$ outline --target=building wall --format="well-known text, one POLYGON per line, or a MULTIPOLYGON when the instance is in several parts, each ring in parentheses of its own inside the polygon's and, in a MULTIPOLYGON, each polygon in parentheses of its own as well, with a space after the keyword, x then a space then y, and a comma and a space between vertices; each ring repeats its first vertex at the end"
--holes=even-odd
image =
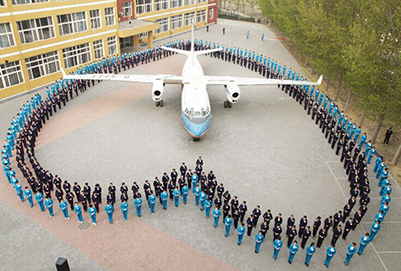
MULTIPOLYGON (((132 19, 140 19, 148 21, 155 21, 167 18, 168 20, 168 30, 158 33, 154 33, 154 38, 159 39, 191 29, 191 25, 185 25, 185 14, 195 12, 196 27, 204 26, 209 23, 217 23, 217 12, 218 0, 196 0, 190 1, 186 0, 182 0, 182 5, 177 7, 171 8, 171 3, 175 0, 168 0, 168 8, 156 11, 156 0, 152 0, 151 11, 139 14, 137 12, 137 2, 142 0, 117 0, 118 9, 120 13, 119 18, 120 21, 125 21, 130 18, 122 15, 123 10, 122 6, 124 2, 132 2, 132 19), (172 24, 171 17, 181 15, 183 22, 181 27, 172 30, 172 24), (204 11, 205 13, 205 21, 197 22, 197 12, 204 11), (213 18, 209 19, 209 10, 213 9, 213 18)), ((140 38, 137 35, 133 37, 134 42, 134 46, 141 44, 140 38)), ((141 36, 142 42, 147 43, 147 38, 141 36)))
MULTIPOLYGON (((0 65, 4 65, 15 61, 19 61, 22 72, 23 82, 13 86, 0 88, 0 99, 17 94, 24 91, 47 84, 61 77, 61 71, 59 71, 33 79, 29 80, 28 72, 26 66, 25 59, 36 56, 56 51, 59 58, 59 67, 64 69, 65 65, 63 55, 63 49, 69 47, 89 43, 91 61, 95 60, 93 41, 98 40, 103 40, 103 56, 109 56, 107 38, 116 36, 118 25, 117 20, 117 9, 116 0, 84 0, 86 1, 74 0, 62 1, 50 0, 44 3, 40 3, 17 5, 12 5, 11 0, 6 0, 6 7, 0 7, 0 24, 5 23, 10 23, 12 30, 15 45, 11 47, 0 49, 0 65), (32 19, 44 18, 45 17, 51 17, 53 22, 54 37, 47 39, 23 44, 19 35, 17 22, 32 19), (86 16, 86 20, 87 30, 82 32, 64 35, 60 35, 57 19, 57 15, 75 13, 78 12, 85 12, 86 16), (99 9, 100 15, 101 27, 97 29, 92 29, 91 24, 89 11, 99 9), (114 25, 106 27, 105 8, 114 7, 114 25)), ((76 69, 79 65, 66 69, 67 73, 76 69)), ((117 54, 119 49, 118 37, 116 37, 117 47, 117 54)), ((0 69, 3 74, 5 69, 0 69)))

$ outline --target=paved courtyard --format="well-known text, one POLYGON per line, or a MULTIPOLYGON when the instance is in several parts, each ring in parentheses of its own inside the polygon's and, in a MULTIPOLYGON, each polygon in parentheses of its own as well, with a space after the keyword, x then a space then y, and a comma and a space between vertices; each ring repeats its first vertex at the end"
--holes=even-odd
MULTIPOLYGON (((114 82, 102 82, 72 101, 48 122, 38 138, 36 156, 43 167, 73 183, 100 183, 104 192, 111 181, 119 188, 123 181, 130 187, 135 180, 142 186, 147 178, 149 182, 185 162, 193 170, 197 156, 203 156, 205 172, 213 170, 219 182, 241 201, 247 200, 248 214, 259 204, 263 213, 270 208, 275 215, 282 212, 285 226, 290 213, 295 215, 297 227, 302 216, 307 214, 310 226, 319 214, 323 219, 342 209, 348 199, 349 185, 341 163, 318 128, 299 104, 276 87, 241 87, 241 100, 230 109, 224 109, 225 92, 222 87, 209 87, 209 93, 213 116, 209 132, 198 142, 194 142, 185 129, 180 116, 181 86, 166 85, 163 108, 155 107, 149 85, 114 82)), ((225 239, 222 223, 215 229, 211 218, 207 219, 194 204, 194 198, 191 192, 188 204, 175 208, 170 201, 168 211, 163 211, 158 203, 155 215, 151 215, 149 209, 144 203, 142 219, 136 216, 130 193, 129 221, 125 223, 117 205, 114 216, 115 224, 109 225, 102 205, 97 225, 81 231, 74 215, 67 222, 56 205, 54 218, 40 212, 36 205, 33 211, 26 203, 22 204, 1 173, 0 190, 0 232, 3 251, 0 260, 0 270, 54 270, 54 263, 59 256, 68 258, 71 270, 322 270, 326 248, 332 236, 331 232, 313 258, 309 269, 304 265, 305 251, 300 249, 292 265, 287 262, 288 250, 284 245, 277 261, 273 261, 272 232, 270 227, 259 254, 254 254, 254 239, 244 238, 243 245, 237 246, 235 230, 225 239)), ((400 270, 401 191, 394 181, 390 210, 377 237, 366 249, 363 256, 355 256, 348 267, 344 267, 346 248, 351 242, 359 243, 360 237, 368 230, 379 207, 379 194, 375 179, 371 173, 371 202, 362 224, 348 236, 347 241, 338 240, 337 253, 329 267, 334 270, 400 270)), ((211 26, 208 34, 204 28, 195 31, 196 38, 250 49, 271 57, 305 75, 299 65, 269 29, 264 25, 219 19, 219 24, 211 26), (246 30, 251 31, 251 38, 246 40, 246 30), (266 38, 262 44, 260 37, 263 32, 266 38), (226 35, 222 35, 222 27, 226 27, 226 35)), ((185 60, 184 56, 174 56, 129 70, 127 74, 180 74, 185 60)), ((258 77, 253 71, 203 55, 199 59, 206 74, 258 77)), ((0 105, 0 129, 4 137, 12 117, 28 96, 24 96, 0 105)), ((174 39, 188 39, 190 32, 154 43, 158 45, 174 39)), ((89 216, 84 213, 84 219, 89 222, 89 216)), ((283 232, 282 237, 285 245, 287 240, 283 232)))

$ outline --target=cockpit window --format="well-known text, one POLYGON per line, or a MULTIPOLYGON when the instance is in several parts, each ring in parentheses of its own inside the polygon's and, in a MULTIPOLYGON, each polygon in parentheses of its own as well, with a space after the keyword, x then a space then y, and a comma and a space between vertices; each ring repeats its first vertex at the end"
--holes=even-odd
POLYGON ((195 117, 200 117, 201 116, 201 112, 197 111, 195 111, 195 117))

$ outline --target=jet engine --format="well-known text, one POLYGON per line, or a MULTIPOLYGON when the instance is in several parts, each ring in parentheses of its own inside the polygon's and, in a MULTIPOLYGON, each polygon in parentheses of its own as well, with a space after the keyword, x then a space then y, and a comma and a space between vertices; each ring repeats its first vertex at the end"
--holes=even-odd
POLYGON ((156 106, 158 106, 163 103, 163 99, 162 101, 164 90, 164 85, 163 80, 158 80, 160 79, 156 80, 155 81, 152 86, 152 99, 156 102, 156 106))
POLYGON ((228 102, 233 103, 237 103, 240 97, 241 92, 237 84, 232 83, 226 86, 225 87, 226 93, 228 102))

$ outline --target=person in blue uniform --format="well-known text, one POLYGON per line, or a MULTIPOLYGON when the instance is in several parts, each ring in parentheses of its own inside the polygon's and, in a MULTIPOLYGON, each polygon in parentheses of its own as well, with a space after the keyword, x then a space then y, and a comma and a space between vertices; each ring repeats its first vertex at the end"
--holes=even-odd
POLYGON ((279 236, 274 240, 273 244, 274 250, 273 259, 276 260, 277 260, 278 255, 283 245, 283 241, 281 241, 281 236, 279 236))
POLYGON ((372 224, 371 228, 370 239, 371 242, 373 240, 376 234, 377 234, 381 227, 381 225, 380 221, 376 221, 372 224))
POLYGON ((22 185, 17 181, 16 181, 14 186, 16 190, 17 194, 20 198, 20 199, 23 203, 25 201, 24 196, 24 194, 22 190, 22 185))
POLYGON ((199 185, 196 185, 194 193, 195 197, 195 203, 198 207, 199 205, 200 200, 201 188, 200 190, 199 185))
POLYGON ((141 211, 142 203, 142 199, 141 197, 137 197, 135 200, 135 205, 138 217, 141 217, 141 211))
POLYGON ((65 218, 65 219, 69 219, 68 210, 68 206, 67 202, 63 199, 59 202, 59 206, 65 218))
POLYGON ((363 146, 367 139, 367 136, 365 132, 361 137, 359 147, 360 145, 361 150, 363 146))
POLYGON ((353 243, 348 246, 346 254, 346 259, 344 263, 346 267, 347 266, 352 258, 355 254, 357 250, 356 243, 353 243))
POLYGON ((53 200, 49 197, 47 197, 45 201, 46 208, 49 210, 49 213, 52 218, 54 216, 53 205, 53 200))
POLYGON ((261 231, 259 231, 258 234, 255 235, 255 253, 258 253, 260 249, 260 247, 263 241, 264 241, 264 237, 261 231))
POLYGON ((297 241, 295 241, 290 245, 289 250, 289 256, 288 261, 291 265, 293 260, 293 259, 295 256, 299 248, 297 241))
POLYGON ((316 251, 315 243, 312 242, 307 248, 306 252, 305 265, 308 266, 309 266, 310 262, 312 257, 316 251))
POLYGON ((124 199, 121 203, 120 207, 125 221, 129 220, 128 219, 128 204, 124 199))
POLYGON ((201 207, 200 210, 203 211, 205 206, 205 201, 207 198, 207 196, 205 192, 203 191, 202 190, 200 197, 200 203, 201 207))
POLYGON ((105 205, 105 211, 107 214, 109 221, 110 224, 113 224, 113 216, 114 208, 111 202, 105 205))
POLYGON ((27 187, 29 186, 26 186, 24 192, 25 196, 27 199, 29 203, 31 208, 35 205, 33 203, 32 190, 27 187))
POLYGON ((177 186, 173 192, 175 207, 178 207, 179 205, 179 201, 181 193, 179 189, 178 188, 177 186))
POLYGON ((210 214, 211 207, 212 205, 212 200, 210 199, 206 199, 205 202, 205 214, 207 219, 209 218, 210 214))
POLYGON ((228 237, 231 227, 231 226, 233 223, 233 218, 232 220, 231 215, 228 215, 225 219, 224 221, 225 225, 225 237, 228 237))
POLYGON ((182 189, 183 204, 187 204, 188 195, 189 191, 189 188, 185 183, 182 189))
POLYGON ((97 211, 95 207, 91 204, 90 203, 88 210, 88 212, 92 220, 92 224, 95 225, 96 225, 96 215, 97 211))
POLYGON ((78 202, 75 202, 74 208, 74 212, 76 213, 78 219, 78 223, 82 223, 83 221, 82 213, 82 209, 80 205, 78 205, 78 202))
POLYGON ((162 204, 164 210, 167 210, 168 194, 166 191, 163 191, 160 196, 162 204))
POLYGON ((41 192, 37 191, 37 193, 35 195, 35 199, 37 202, 42 212, 46 211, 45 210, 43 199, 43 194, 41 192))
POLYGON ((197 174, 194 172, 192 175, 191 179, 192 181, 193 193, 195 193, 195 190, 198 186, 198 182, 199 178, 197 174))
POLYGON ((376 150, 374 146, 370 149, 370 150, 368 154, 367 160, 368 164, 370 164, 373 157, 376 152, 376 150))
POLYGON ((250 31, 249 33, 249 29, 246 34, 246 38, 249 39, 250 31))
POLYGON ((156 213, 155 212, 155 203, 156 199, 154 194, 153 193, 148 197, 150 198, 148 198, 151 211, 152 214, 156 213))
POLYGON ((367 245, 369 244, 370 240, 369 233, 367 233, 361 237, 360 242, 359 248, 357 253, 359 254, 357 255, 362 255, 363 252, 367 245))
POLYGON ((220 215, 221 217, 221 212, 217 207, 213 210, 214 225, 215 229, 218 225, 220 215))
POLYGON ((245 226, 243 222, 241 222, 241 224, 238 228, 237 232, 238 238, 237 244, 240 245, 241 245, 245 232, 245 226))
POLYGON ((324 265, 328 268, 330 263, 330 262, 336 253, 336 249, 334 245, 332 245, 328 247, 326 251, 326 257, 324 265))

